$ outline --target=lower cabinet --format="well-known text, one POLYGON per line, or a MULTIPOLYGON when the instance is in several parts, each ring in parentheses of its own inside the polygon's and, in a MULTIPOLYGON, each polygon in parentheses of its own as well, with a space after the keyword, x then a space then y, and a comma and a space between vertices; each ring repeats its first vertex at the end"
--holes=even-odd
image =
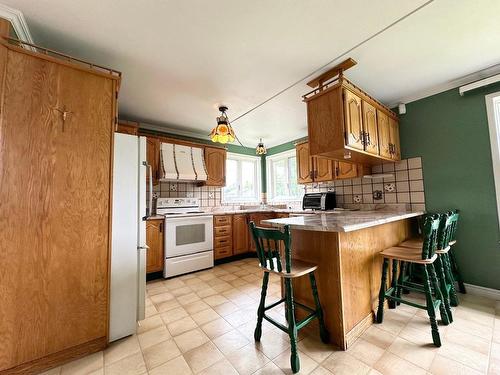
POLYGON ((248 215, 244 214, 234 214, 233 217, 233 251, 234 255, 240 254, 248 252, 249 248, 249 234, 248 219, 248 215))
POLYGON ((215 215, 214 218, 214 259, 216 260, 225 258, 233 255, 233 249, 232 244, 233 240, 232 225, 232 215, 215 215))
POLYGON ((158 272, 163 271, 164 265, 164 219, 154 219, 146 221, 146 242, 149 247, 146 257, 146 273, 158 272))

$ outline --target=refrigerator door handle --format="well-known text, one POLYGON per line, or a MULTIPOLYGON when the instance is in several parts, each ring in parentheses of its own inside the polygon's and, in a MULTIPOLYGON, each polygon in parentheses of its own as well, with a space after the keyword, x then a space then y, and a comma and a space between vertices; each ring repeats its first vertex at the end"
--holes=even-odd
POLYGON ((149 195, 148 200, 149 206, 148 204, 149 209, 145 217, 143 217, 143 220, 147 220, 151 215, 152 217, 153 193, 153 183, 152 170, 152 166, 146 161, 141 162, 144 166, 148 167, 149 173, 149 182, 148 180, 149 188, 149 195))
POLYGON ((151 248, 147 245, 143 245, 145 246, 138 246, 137 249, 140 250, 148 250, 151 248))

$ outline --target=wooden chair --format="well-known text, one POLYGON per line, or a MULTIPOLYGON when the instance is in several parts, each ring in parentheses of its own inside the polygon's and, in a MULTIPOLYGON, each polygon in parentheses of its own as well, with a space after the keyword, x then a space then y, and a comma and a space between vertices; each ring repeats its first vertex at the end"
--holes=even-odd
POLYGON ((379 303, 376 320, 378 324, 383 322, 384 306, 385 299, 389 300, 389 308, 395 308, 397 303, 403 303, 418 308, 427 310, 430 322, 433 342, 438 348, 441 344, 435 310, 439 308, 442 322, 446 325, 450 322, 447 311, 444 304, 444 300, 441 289, 440 281, 436 273, 434 264, 438 256, 436 253, 440 221, 439 217, 433 216, 428 216, 424 218, 422 227, 423 235, 423 239, 421 248, 414 248, 397 246, 386 249, 380 253, 384 257, 383 261, 381 284, 379 294, 379 303), (408 264, 415 264, 422 265, 423 271, 423 286, 412 282, 402 282, 403 267, 408 264), (406 300, 401 297, 401 289, 403 288, 424 293, 426 298, 426 304, 422 305, 412 301, 406 300), (387 289, 386 285, 389 265, 389 260, 392 260, 392 279, 391 286, 387 289), (399 267, 399 279, 398 276, 398 265, 399 267))
POLYGON ((297 332, 304 327, 314 319, 318 318, 321 341, 328 343, 328 333, 325 326, 314 273, 318 265, 291 259, 291 239, 289 226, 285 226, 283 232, 279 230, 256 227, 254 222, 250 222, 249 226, 255 243, 261 269, 264 271, 260 303, 258 309, 257 325, 254 334, 255 341, 260 341, 262 333, 262 321, 266 320, 289 335, 291 346, 291 367, 294 374, 300 370, 300 363, 297 348, 297 332), (294 300, 293 296, 292 279, 309 275, 315 306, 315 310, 294 300), (276 302, 266 306, 265 301, 270 272, 280 276, 284 281, 284 287, 285 297, 276 302), (266 311, 277 306, 285 302, 286 316, 288 327, 274 320, 266 315, 266 311), (298 323, 295 318, 295 307, 299 307, 310 313, 298 323), (284 263, 281 257, 284 251, 284 263))
POLYGON ((454 246, 457 242, 456 238, 457 226, 458 228, 459 210, 453 210, 452 213, 455 214, 455 219, 452 226, 450 236, 450 243, 449 241, 450 249, 448 256, 452 273, 454 278, 458 284, 458 289, 460 293, 465 294, 466 291, 463 279, 456 260, 455 254, 453 250, 454 246))

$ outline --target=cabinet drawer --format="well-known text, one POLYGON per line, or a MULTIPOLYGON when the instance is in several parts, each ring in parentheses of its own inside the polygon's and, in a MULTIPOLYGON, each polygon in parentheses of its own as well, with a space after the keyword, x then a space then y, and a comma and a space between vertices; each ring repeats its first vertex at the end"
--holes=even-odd
POLYGON ((232 245, 232 240, 231 236, 225 236, 221 237, 218 237, 214 238, 214 248, 216 249, 228 246, 231 247, 232 245))
POLYGON ((231 216, 229 215, 225 215, 223 216, 214 216, 214 226, 222 226, 231 225, 231 216))
POLYGON ((217 248, 215 249, 214 254, 215 259, 219 259, 231 256, 232 254, 232 250, 231 246, 224 246, 226 247, 217 248))
POLYGON ((225 225, 227 226, 215 227, 214 229, 214 233, 216 237, 232 235, 232 229, 231 225, 225 225))

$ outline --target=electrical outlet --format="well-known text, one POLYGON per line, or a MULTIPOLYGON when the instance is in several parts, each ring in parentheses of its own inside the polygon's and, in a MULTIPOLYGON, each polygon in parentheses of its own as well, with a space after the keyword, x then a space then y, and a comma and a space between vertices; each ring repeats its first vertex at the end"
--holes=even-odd
POLYGON ((169 187, 170 192, 171 191, 175 191, 173 192, 177 191, 177 185, 173 183, 171 183, 169 187))
POLYGON ((328 187, 327 191, 330 192, 334 192, 335 190, 335 188, 333 187, 328 187))
POLYGON ((362 201, 362 196, 360 195, 354 195, 353 198, 354 203, 361 203, 362 201))

